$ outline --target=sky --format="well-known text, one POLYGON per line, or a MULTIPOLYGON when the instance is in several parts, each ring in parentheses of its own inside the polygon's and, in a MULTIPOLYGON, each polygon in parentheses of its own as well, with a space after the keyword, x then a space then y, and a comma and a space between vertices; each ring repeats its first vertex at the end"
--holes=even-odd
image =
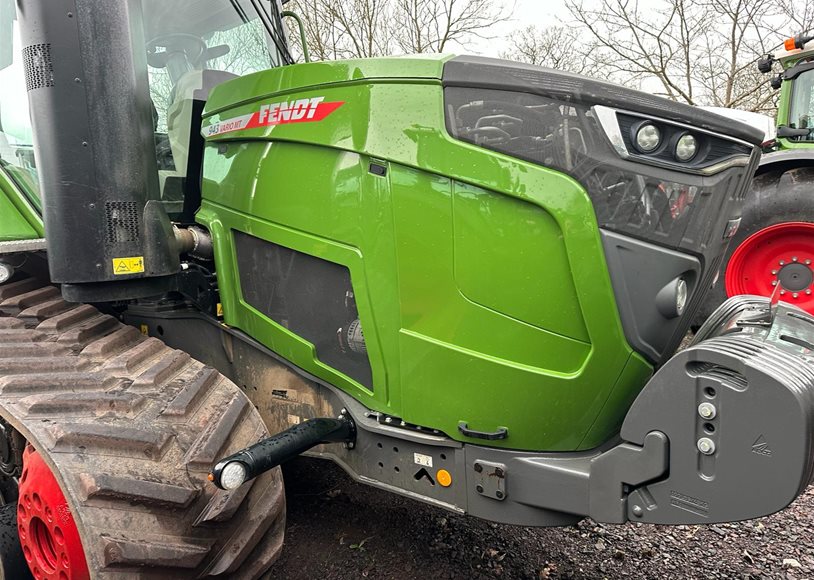
POLYGON ((494 35, 493 39, 480 39, 465 47, 464 51, 487 56, 498 57, 501 52, 509 48, 509 41, 512 31, 531 25, 543 28, 557 23, 557 18, 568 20, 568 11, 565 5, 565 0, 495 0, 496 4, 501 5, 508 11, 514 6, 511 20, 495 25, 490 35, 494 35))

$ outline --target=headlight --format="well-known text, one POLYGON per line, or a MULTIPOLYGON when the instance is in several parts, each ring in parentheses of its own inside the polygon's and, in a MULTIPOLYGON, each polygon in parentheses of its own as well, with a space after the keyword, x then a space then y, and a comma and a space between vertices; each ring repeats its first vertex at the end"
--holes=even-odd
POLYGON ((223 469, 220 475, 220 482, 222 487, 227 490, 232 490, 238 488, 246 481, 247 471, 242 462, 234 461, 227 464, 223 469))
POLYGON ((14 273, 14 269, 11 265, 1 262, 0 263, 0 284, 4 283, 9 280, 14 273))
POLYGON ((671 281, 660 290, 656 297, 656 307, 663 316, 668 319, 679 317, 683 315, 687 305, 689 294, 687 283, 682 276, 671 281))
POLYGON ((688 290, 686 282, 683 278, 680 278, 676 285, 676 311, 680 317, 683 314, 686 307, 688 295, 688 290))
POLYGON ((636 146, 641 152, 646 153, 652 152, 658 148, 661 142, 661 132, 656 126, 650 123, 643 123, 638 129, 636 133, 636 146))
POLYGON ((678 161, 685 162, 689 161, 696 155, 698 148, 697 139, 692 134, 686 133, 677 140, 675 151, 675 156, 678 161))

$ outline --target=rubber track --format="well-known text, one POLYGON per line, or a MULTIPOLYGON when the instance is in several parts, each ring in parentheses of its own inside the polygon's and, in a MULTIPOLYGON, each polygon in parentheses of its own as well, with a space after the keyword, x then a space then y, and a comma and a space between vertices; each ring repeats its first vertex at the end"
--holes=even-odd
POLYGON ((193 578, 218 574, 231 578, 257 578, 269 568, 282 549, 285 501, 281 475, 278 468, 230 493, 218 490, 205 479, 214 459, 238 450, 267 435, 263 421, 243 393, 220 373, 153 338, 148 337, 89 306, 63 302, 56 288, 27 279, 0 285, 0 413, 38 449, 58 477, 78 525, 93 578, 193 578))

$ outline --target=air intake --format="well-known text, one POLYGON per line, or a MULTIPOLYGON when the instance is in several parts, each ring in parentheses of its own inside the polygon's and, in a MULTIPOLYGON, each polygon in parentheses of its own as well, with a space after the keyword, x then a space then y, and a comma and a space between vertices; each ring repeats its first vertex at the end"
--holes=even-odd
POLYGON ((180 264, 172 240, 171 225, 160 202, 142 17, 140 1, 79 0, 28 0, 17 3, 34 137, 34 144, 44 202, 43 210, 51 280, 61 283, 64 297, 72 301, 109 301, 159 294, 170 287, 180 264))

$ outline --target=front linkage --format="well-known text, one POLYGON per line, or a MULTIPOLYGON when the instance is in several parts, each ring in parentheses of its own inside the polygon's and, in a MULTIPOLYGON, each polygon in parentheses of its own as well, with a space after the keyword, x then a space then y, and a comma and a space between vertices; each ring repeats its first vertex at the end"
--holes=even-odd
MULTIPOLYGON (((786 507, 809 485, 814 464, 814 317, 796 308, 761 297, 739 296, 724 303, 701 329, 692 344, 669 361, 644 388, 628 412, 620 433, 622 441, 585 453, 528 453, 447 442, 456 459, 448 465, 450 481, 465 482, 454 504, 434 504, 497 521, 530 525, 559 525, 589 516, 599 522, 622 523, 627 520, 663 524, 690 524, 734 521, 768 515, 786 507)), ((347 410, 337 419, 315 420, 314 427, 331 420, 328 436, 317 428, 308 428, 310 445, 359 439, 367 449, 382 435, 392 438, 399 430, 380 425, 357 404, 359 431, 354 428, 347 410)), ((249 478, 303 450, 303 438, 283 433, 219 462, 212 473, 220 486, 223 467, 251 452, 253 466, 249 478), (286 442, 298 447, 288 454, 284 448, 286 442)), ((368 461, 353 457, 353 446, 346 445, 340 450, 326 450, 319 454, 338 454, 347 470, 365 481, 373 478, 368 461)), ((432 447, 416 448, 434 456, 442 442, 435 440, 432 447)))

